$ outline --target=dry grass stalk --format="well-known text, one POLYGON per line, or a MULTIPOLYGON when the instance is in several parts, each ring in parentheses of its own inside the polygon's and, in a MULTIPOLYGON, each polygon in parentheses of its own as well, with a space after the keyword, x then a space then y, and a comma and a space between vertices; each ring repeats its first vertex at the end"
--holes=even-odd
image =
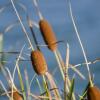
POLYGON ((52 51, 54 51, 57 47, 56 41, 57 43, 57 41, 54 33, 51 26, 50 25, 46 20, 40 20, 39 24, 40 28, 40 30, 44 39, 44 40, 48 46, 48 48, 52 51))
POLYGON ((94 86, 93 87, 89 87, 88 90, 87 94, 88 100, 100 100, 100 92, 99 88, 98 88, 94 86))
POLYGON ((34 50, 36 51, 32 51, 31 54, 31 59, 33 67, 35 71, 38 75, 44 75, 47 71, 47 65, 45 59, 43 55, 39 50, 34 50))
POLYGON ((55 100, 61 100, 60 94, 59 93, 57 86, 56 86, 56 84, 51 74, 49 72, 46 72, 46 74, 45 74, 49 81, 51 88, 54 89, 53 93, 55 97, 55 100), (55 88, 55 89, 54 88, 55 88))
POLYGON ((24 25, 18 12, 16 8, 13 0, 10 0, 10 1, 15 12, 17 17, 18 17, 18 19, 22 28, 23 32, 24 32, 27 39, 29 43, 31 49, 34 50, 33 46, 27 32, 25 27, 24 26, 24 25))
POLYGON ((89 79, 91 86, 93 86, 93 83, 91 79, 91 74, 88 62, 87 56, 85 50, 83 46, 83 44, 80 37, 77 27, 75 21, 73 14, 70 0, 69 1, 69 7, 70 15, 74 29, 79 42, 83 55, 84 59, 85 60, 88 73, 89 79))

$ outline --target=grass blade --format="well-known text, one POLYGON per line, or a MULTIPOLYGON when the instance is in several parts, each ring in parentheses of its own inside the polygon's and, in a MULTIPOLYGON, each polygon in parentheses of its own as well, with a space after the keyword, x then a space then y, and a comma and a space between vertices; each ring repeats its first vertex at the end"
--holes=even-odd
MULTIPOLYGON (((74 92, 74 83, 75 79, 73 78, 71 82, 71 84, 68 96, 68 100, 72 100, 72 96, 74 92)), ((67 100, 67 99, 66 98, 66 100, 67 100)))

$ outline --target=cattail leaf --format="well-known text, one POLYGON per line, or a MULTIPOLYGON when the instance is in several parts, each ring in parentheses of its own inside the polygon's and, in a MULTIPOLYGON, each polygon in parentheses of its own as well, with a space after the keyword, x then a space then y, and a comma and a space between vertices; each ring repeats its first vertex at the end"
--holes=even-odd
MULTIPOLYGON (((72 98, 72 97, 74 90, 75 79, 73 78, 71 82, 70 90, 69 91, 68 96, 68 100, 71 100, 72 98)), ((66 100, 67 100, 67 99, 66 98, 66 100)))
POLYGON ((49 93, 50 95, 49 90, 48 84, 45 78, 45 76, 43 76, 43 86, 46 92, 46 96, 49 97, 49 93))
POLYGON ((89 82, 86 87, 82 94, 82 96, 80 96, 80 100, 83 100, 87 95, 87 91, 90 85, 90 82, 89 82))

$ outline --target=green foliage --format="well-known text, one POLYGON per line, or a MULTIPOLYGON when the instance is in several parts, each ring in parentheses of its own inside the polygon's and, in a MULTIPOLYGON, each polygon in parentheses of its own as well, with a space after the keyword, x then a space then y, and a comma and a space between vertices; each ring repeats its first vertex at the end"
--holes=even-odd
MULTIPOLYGON (((74 89, 75 79, 73 78, 71 82, 70 91, 69 89, 68 97, 67 95, 68 100, 72 100, 73 92, 74 94, 74 89)), ((66 100, 67 100, 67 99, 66 98, 66 100)))

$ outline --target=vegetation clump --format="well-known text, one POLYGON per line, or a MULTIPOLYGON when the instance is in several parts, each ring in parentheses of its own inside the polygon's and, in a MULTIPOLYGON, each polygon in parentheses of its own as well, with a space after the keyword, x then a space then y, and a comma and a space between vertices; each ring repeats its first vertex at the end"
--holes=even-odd
MULTIPOLYGON (((76 26, 72 11, 71 3, 70 0, 68 1, 69 7, 70 15, 75 31, 76 34, 82 51, 85 62, 85 63, 75 65, 71 64, 70 65, 69 56, 69 45, 67 42, 67 46, 65 41, 62 41, 67 49, 67 53, 65 53, 66 57, 66 62, 64 62, 64 61, 58 47, 59 43, 59 42, 57 39, 52 27, 48 21, 44 19, 38 5, 37 0, 32 0, 33 3, 37 11, 38 15, 40 19, 38 24, 34 22, 30 19, 30 15, 28 14, 27 9, 23 4, 19 3, 18 4, 26 13, 26 15, 28 19, 28 28, 30 28, 30 31, 33 37, 33 41, 32 41, 30 36, 26 29, 22 19, 16 8, 14 0, 10 0, 10 2, 18 19, 17 23, 20 24, 23 31, 28 41, 30 48, 27 50, 31 49, 31 51, 29 54, 23 53, 24 47, 26 46, 23 46, 21 50, 18 52, 14 51, 8 52, 4 52, 2 48, 3 44, 3 35, 4 34, 0 33, 0 69, 6 79, 11 90, 10 89, 10 93, 6 88, 2 81, 0 79, 0 96, 4 96, 6 95, 9 99, 10 100, 77 100, 77 96, 79 100, 100 100, 100 91, 98 87, 93 85, 95 84, 94 83, 91 77, 91 72, 89 64, 93 64, 99 61, 100 61, 100 58, 92 62, 88 62, 87 56, 84 48, 79 34, 76 26), (50 72, 46 60, 48 60, 49 59, 45 59, 44 53, 42 53, 42 51, 40 47, 44 47, 38 43, 37 37, 35 32, 35 28, 38 28, 39 32, 40 31, 44 41, 45 41, 45 43, 49 50, 51 50, 53 54, 54 54, 57 61, 58 66, 60 70, 60 73, 62 77, 62 79, 59 84, 63 84, 64 87, 63 88, 61 87, 59 88, 55 78, 54 75, 58 69, 56 66, 54 68, 52 73, 50 72), (86 65, 88 73, 89 86, 88 84, 86 88, 86 89, 82 95, 83 96, 77 95, 77 93, 73 90, 75 90, 75 77, 70 77, 69 69, 71 69, 77 73, 82 79, 86 79, 85 77, 77 68, 77 67, 85 65, 86 65), (31 64, 34 71, 35 72, 33 77, 30 82, 28 78, 28 71, 29 73, 31 72, 25 69, 24 68, 25 78, 25 83, 24 83, 21 70, 20 69, 20 61, 31 61, 31 64), (10 69, 7 67, 5 67, 5 64, 7 64, 6 58, 5 60, 4 57, 7 54, 19 54, 15 62, 15 66, 13 72, 11 73, 10 69), (37 88, 38 93, 37 95, 33 93, 32 93, 31 89, 35 87, 34 86, 32 87, 34 80, 36 80, 39 90, 37 88), (16 70, 19 79, 20 85, 21 90, 17 88, 14 82, 15 78, 16 80, 15 74, 16 70), (29 56, 31 58, 29 59, 24 59, 24 56, 23 58, 22 53, 29 56), (34 41, 35 46, 32 44, 34 41), (41 82, 41 77, 42 79, 42 85, 41 82), (32 27, 35 26, 37 27, 32 27), (2 90, 1 88, 2 86, 2 90), (25 88, 26 86, 26 90, 25 88)), ((9 26, 3 31, 6 32, 12 29, 12 28, 17 25, 12 25, 10 26, 9 26)), ((2 12, 6 7, 3 7, 0 11, 2 12)), ((57 74, 55 75, 58 75, 58 71, 57 74)))

